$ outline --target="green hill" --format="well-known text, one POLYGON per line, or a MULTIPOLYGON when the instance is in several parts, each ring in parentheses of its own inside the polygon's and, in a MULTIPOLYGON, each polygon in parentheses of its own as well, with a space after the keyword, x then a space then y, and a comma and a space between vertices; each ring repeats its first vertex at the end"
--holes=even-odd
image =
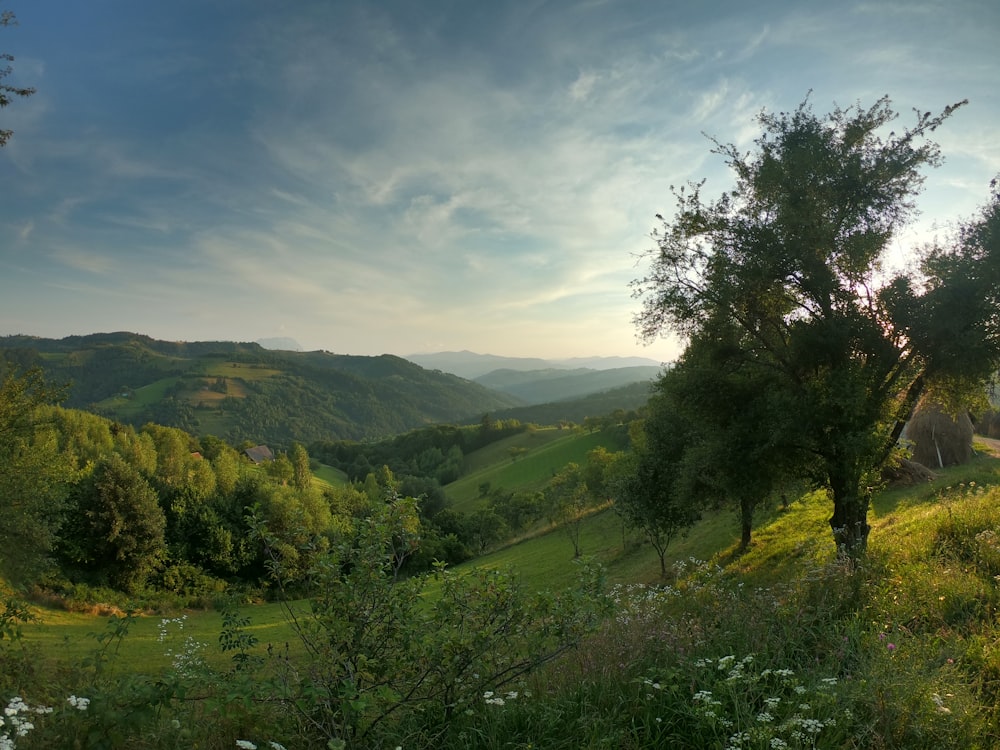
POLYGON ((428 424, 457 422, 518 404, 519 400, 447 373, 429 371, 404 359, 389 355, 367 357, 315 352, 271 351, 253 343, 217 342, 167 342, 125 332, 71 337, 57 340, 23 336, 0 337, 0 357, 20 367, 41 366, 52 381, 71 383, 65 406, 90 410, 121 422, 140 425, 149 421, 180 428, 197 435, 213 434, 235 444, 245 440, 282 446, 321 439, 373 440, 428 424))
POLYGON ((572 399, 533 405, 512 407, 495 411, 492 415, 498 419, 515 419, 522 422, 546 425, 565 423, 583 424, 587 419, 602 418, 618 411, 629 412, 637 411, 646 405, 650 397, 651 385, 650 381, 641 381, 572 399))
POLYGON ((493 489, 532 491, 542 489, 551 477, 570 462, 585 463, 588 452, 598 447, 606 447, 610 452, 624 448, 621 436, 613 431, 585 433, 550 428, 523 432, 492 444, 469 455, 466 460, 467 471, 460 479, 445 486, 445 492, 453 509, 467 514, 485 503, 478 488, 486 482, 493 489))
POLYGON ((662 372, 662 368, 657 366, 637 366, 602 370, 579 368, 570 370, 550 368, 541 370, 521 371, 510 369, 500 369, 476 378, 475 381, 491 389, 507 393, 531 404, 539 404, 571 400, 637 383, 648 384, 662 372))

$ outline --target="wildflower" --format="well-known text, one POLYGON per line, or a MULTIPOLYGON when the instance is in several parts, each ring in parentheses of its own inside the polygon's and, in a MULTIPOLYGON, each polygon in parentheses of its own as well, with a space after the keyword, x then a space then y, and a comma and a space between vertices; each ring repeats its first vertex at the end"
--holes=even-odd
POLYGON ((939 694, 936 693, 931 696, 933 701, 936 705, 937 711, 944 714, 950 714, 951 710, 946 706, 944 705, 944 701, 939 694))
POLYGON ((241 750, 257 750, 257 746, 253 742, 246 740, 236 740, 236 744, 238 748, 241 748, 241 750))
POLYGON ((887 650, 891 652, 895 651, 896 650, 896 646, 895 644, 891 642, 887 644, 887 650))
POLYGON ((91 699, 72 695, 66 700, 74 707, 81 711, 86 711, 91 699))
POLYGON ((761 723, 769 723, 774 720, 774 716, 770 713, 766 711, 763 711, 756 715, 756 720, 761 723))

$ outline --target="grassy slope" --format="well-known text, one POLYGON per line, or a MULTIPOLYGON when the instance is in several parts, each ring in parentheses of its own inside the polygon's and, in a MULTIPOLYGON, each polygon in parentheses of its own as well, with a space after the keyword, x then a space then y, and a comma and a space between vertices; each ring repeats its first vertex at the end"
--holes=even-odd
POLYGON ((548 428, 522 433, 502 440, 468 456, 469 473, 444 488, 453 509, 467 513, 475 510, 485 502, 480 496, 479 485, 488 481, 492 489, 539 490, 556 472, 570 462, 584 463, 588 452, 602 445, 612 452, 621 449, 614 437, 607 433, 584 433, 548 428), (524 448, 528 452, 516 460, 510 459, 510 448, 524 448))
MULTIPOLYGON (((834 551, 828 526, 829 504, 818 492, 793 501, 788 509, 774 509, 761 513, 750 552, 734 558, 739 535, 735 515, 727 510, 708 514, 685 537, 674 542, 668 552, 668 562, 689 559, 716 560, 755 585, 794 580, 809 563, 832 560, 834 551)), ((941 494, 948 488, 1000 485, 1000 459, 983 456, 966 465, 944 470, 933 483, 885 492, 874 498, 871 515, 873 530, 869 546, 876 555, 892 558, 899 571, 914 569, 925 558, 935 532, 945 515, 965 507, 962 497, 941 503, 941 494)), ((526 587, 558 590, 574 583, 576 574, 570 541, 559 529, 531 537, 461 566, 508 567, 516 571, 526 587)), ((581 545, 584 555, 596 558, 606 566, 610 583, 655 582, 660 578, 656 554, 633 535, 623 540, 619 518, 609 509, 595 513, 584 522, 581 545)), ((87 635, 105 630, 106 617, 36 607, 37 622, 25 628, 26 641, 41 647, 46 657, 64 663, 77 663, 95 650, 98 643, 87 635)), ((159 615, 138 618, 129 636, 128 663, 155 671, 167 663, 163 644, 158 641, 159 615)), ((277 604, 261 604, 249 608, 253 631, 262 643, 284 643, 294 639, 277 604)), ((183 633, 173 637, 173 648, 178 649, 185 636, 207 643, 206 655, 214 653, 222 618, 216 612, 193 612, 188 615, 183 633)), ((547 444, 553 449, 576 442, 578 449, 592 436, 575 436, 556 439, 547 444)), ((918 594, 909 595, 909 605, 916 610, 936 604, 921 601, 918 594)), ((912 577, 931 575, 922 571, 912 577)))

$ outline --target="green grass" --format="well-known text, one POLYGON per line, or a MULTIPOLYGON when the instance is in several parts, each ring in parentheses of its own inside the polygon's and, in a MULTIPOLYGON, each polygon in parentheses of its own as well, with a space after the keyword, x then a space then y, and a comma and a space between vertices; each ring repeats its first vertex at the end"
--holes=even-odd
POLYGON ((227 362, 212 362, 204 368, 205 377, 214 377, 237 378, 246 381, 256 381, 270 378, 282 374, 283 370, 247 364, 225 361, 227 362))
MULTIPOLYGON (((155 674, 169 666, 172 658, 164 653, 169 649, 177 652, 188 637, 206 645, 202 654, 209 663, 221 667, 231 659, 219 650, 218 641, 223 622, 221 613, 209 609, 158 615, 137 614, 129 625, 126 645, 117 656, 117 668, 122 671, 155 674), (163 620, 183 618, 183 626, 173 622, 167 626, 167 639, 159 640, 163 620)), ((44 662, 51 666, 81 664, 96 653, 100 646, 97 636, 108 632, 114 617, 121 617, 124 613, 117 615, 73 612, 52 608, 32 607, 32 613, 37 620, 25 626, 25 642, 38 650, 44 662)), ((277 602, 250 605, 243 610, 251 615, 251 624, 245 629, 264 644, 282 645, 295 640, 293 631, 286 618, 283 608, 277 602)), ((305 607, 305 603, 297 602, 294 607, 305 607)), ((115 652, 113 644, 108 652, 115 652)))
MULTIPOLYGON (((621 594, 615 616, 582 644, 516 688, 533 692, 532 700, 509 699, 506 706, 475 705, 443 727, 416 713, 397 726, 387 721, 383 745, 451 749, 518 747, 573 748, 724 747, 735 730, 706 714, 694 696, 710 690, 715 712, 743 730, 761 730, 761 712, 771 711, 783 718, 767 725, 756 748, 771 746, 768 737, 792 738, 790 727, 803 714, 824 727, 816 742, 796 747, 886 750, 986 750, 1000 746, 1000 635, 996 615, 1000 608, 1000 459, 981 457, 966 465, 941 472, 932 483, 882 492, 873 499, 868 558, 856 567, 835 561, 827 497, 817 492, 760 513, 751 549, 737 556, 738 528, 733 511, 709 513, 669 550, 670 561, 707 560, 701 567, 686 561, 687 573, 666 585, 621 594), (794 676, 784 683, 776 679, 777 670, 794 676)), ((208 644, 204 653, 212 665, 225 668, 230 662, 215 646, 223 620, 217 612, 189 612, 183 630, 160 642, 161 616, 141 617, 133 624, 114 670, 160 675, 173 669, 165 649, 180 650, 186 637, 208 644)), ((553 529, 460 567, 513 568, 526 588, 551 590, 568 587, 576 576, 572 545, 561 531, 553 529)), ((605 509, 585 519, 582 551, 605 564, 611 583, 661 583, 655 553, 623 536, 614 512, 605 509)), ((106 618, 39 609, 40 622, 25 626, 26 642, 44 654, 44 663, 78 670, 99 644, 87 634, 105 631, 106 618)), ((250 631, 263 645, 292 643, 291 660, 303 656, 278 604, 249 605, 250 631)), ((232 747, 234 737, 258 737, 269 728, 254 723, 252 709, 226 708, 218 718, 231 724, 214 734, 210 723, 200 736, 214 738, 202 747, 232 747), (243 710, 252 711, 242 728, 232 728, 243 710)), ((286 722, 277 740, 302 747, 286 722)), ((172 708, 183 718, 199 704, 181 701, 172 708)), ((167 740, 142 747, 167 748, 167 740)))
POLYGON ((162 400, 167 390, 175 385, 181 379, 175 376, 162 379, 141 387, 134 390, 133 394, 130 398, 113 397, 100 402, 98 406, 103 409, 109 409, 124 417, 128 417, 138 413, 149 406, 162 400))
POLYGON ((468 458, 470 471, 458 480, 444 487, 452 508, 460 512, 469 513, 483 506, 486 501, 480 497, 479 486, 488 481, 492 489, 519 490, 537 490, 542 488, 552 476, 570 462, 584 464, 588 452, 598 447, 606 447, 610 452, 621 448, 613 434, 602 432, 588 433, 566 432, 552 428, 513 436, 472 454, 468 458), (524 448, 528 451, 515 459, 510 458, 509 448, 524 448))
POLYGON ((325 464, 320 464, 313 472, 313 476, 321 482, 332 487, 345 486, 350 483, 346 473, 339 469, 325 464))

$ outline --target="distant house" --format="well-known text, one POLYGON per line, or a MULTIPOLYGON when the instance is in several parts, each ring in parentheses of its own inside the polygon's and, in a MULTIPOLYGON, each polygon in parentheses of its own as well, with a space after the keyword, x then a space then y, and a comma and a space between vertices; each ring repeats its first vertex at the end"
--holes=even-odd
POLYGON ((260 464, 264 462, 274 461, 274 455, 270 448, 265 445, 259 445, 254 447, 246 449, 244 452, 247 457, 255 464, 260 464))

